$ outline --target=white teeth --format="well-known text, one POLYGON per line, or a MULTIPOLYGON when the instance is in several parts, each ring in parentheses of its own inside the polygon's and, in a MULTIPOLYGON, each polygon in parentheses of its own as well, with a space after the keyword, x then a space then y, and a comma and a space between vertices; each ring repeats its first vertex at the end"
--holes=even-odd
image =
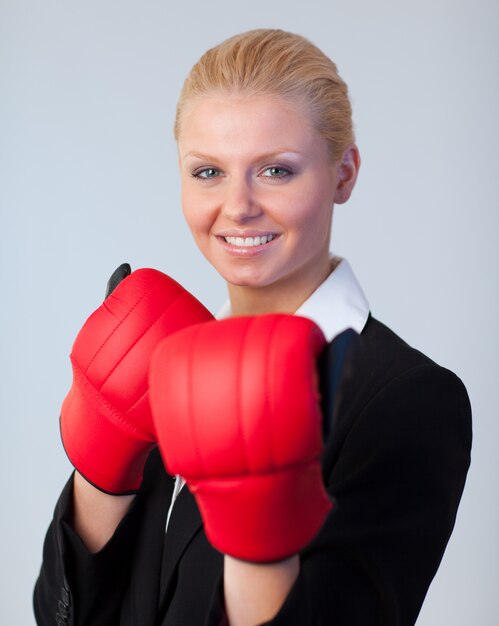
POLYGON ((250 247, 262 245, 267 243, 271 241, 275 236, 270 234, 271 235, 266 235, 254 237, 248 237, 244 238, 240 237, 224 237, 225 241, 230 244, 235 246, 246 247, 250 247))

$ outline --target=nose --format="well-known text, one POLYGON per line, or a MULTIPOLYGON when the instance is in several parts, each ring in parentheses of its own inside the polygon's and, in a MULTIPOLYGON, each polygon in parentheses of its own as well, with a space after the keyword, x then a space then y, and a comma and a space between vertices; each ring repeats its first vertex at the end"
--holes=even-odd
POLYGON ((254 190, 252 187, 251 181, 243 176, 230 178, 227 182, 223 204, 222 211, 225 217, 235 222, 245 222, 262 214, 262 208, 257 201, 254 190))

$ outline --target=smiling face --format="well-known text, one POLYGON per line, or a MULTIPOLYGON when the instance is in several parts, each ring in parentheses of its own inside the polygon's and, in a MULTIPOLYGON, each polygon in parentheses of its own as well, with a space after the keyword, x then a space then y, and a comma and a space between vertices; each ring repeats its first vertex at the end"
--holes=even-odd
POLYGON ((292 293, 298 305, 317 287, 329 271, 329 248, 333 203, 346 200, 341 195, 341 166, 332 162, 325 141, 313 127, 306 115, 283 99, 266 96, 253 97, 213 95, 203 97, 190 103, 184 117, 178 141, 182 186, 182 204, 185 217, 197 244, 202 253, 228 283, 232 296, 235 288, 292 293))

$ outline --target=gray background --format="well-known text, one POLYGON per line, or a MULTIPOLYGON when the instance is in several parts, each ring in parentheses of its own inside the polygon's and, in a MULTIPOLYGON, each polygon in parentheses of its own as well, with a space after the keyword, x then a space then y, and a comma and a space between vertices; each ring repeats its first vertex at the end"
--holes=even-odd
POLYGON ((497 1, 423 0, 416 2, 358 0, 280 3, 256 0, 242 4, 226 0, 175 2, 0 0, 0 270, 1 274, 0 341, 1 490, 0 541, 0 624, 32 625, 31 592, 41 560, 42 541, 58 495, 71 469, 58 438, 58 411, 71 379, 68 355, 73 338, 88 314, 100 303, 108 275, 120 262, 157 267, 173 275, 214 311, 225 297, 225 286, 196 250, 181 216, 175 150, 171 129, 177 94, 188 69, 205 49, 233 33, 255 27, 280 27, 307 35, 336 61, 351 90, 358 140, 363 159, 359 183, 349 204, 336 208, 332 250, 348 257, 367 294, 374 314, 435 360, 459 373, 468 388, 474 411, 473 461, 454 533, 417 625, 498 624, 498 423, 497 419, 498 357, 498 142, 499 11, 497 1))

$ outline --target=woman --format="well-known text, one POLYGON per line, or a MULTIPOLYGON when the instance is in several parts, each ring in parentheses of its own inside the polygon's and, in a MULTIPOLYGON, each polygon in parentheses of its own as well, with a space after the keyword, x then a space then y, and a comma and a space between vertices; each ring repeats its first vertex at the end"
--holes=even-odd
MULTIPOLYGON (((150 269, 132 273, 86 324, 72 350, 75 381, 62 409, 61 427, 64 446, 77 470, 61 496, 45 544, 44 561, 35 592, 35 611, 39 624, 262 624, 413 624, 450 536, 467 472, 471 440, 470 408, 466 392, 458 378, 410 347, 370 315, 368 304, 347 262, 328 253, 334 204, 349 200, 361 162, 354 140, 347 89, 331 60, 300 36, 274 30, 258 30, 239 35, 208 51, 193 68, 184 85, 178 105, 175 127, 182 181, 182 202, 185 218, 201 251, 227 282, 230 300, 215 323, 193 298, 150 269), (323 451, 321 472, 315 466, 303 489, 299 471, 285 488, 272 483, 271 496, 262 508, 262 489, 231 488, 230 495, 207 506, 182 451, 190 432, 177 435, 183 424, 165 428, 168 404, 178 388, 169 355, 173 353, 181 371, 184 353, 192 354, 203 380, 219 367, 237 371, 250 350, 230 351, 246 330, 245 320, 274 320, 273 314, 294 314, 288 334, 305 339, 287 362, 286 376, 298 362, 305 373, 282 390, 279 419, 298 401, 308 407, 290 424, 280 421, 273 446, 301 427, 316 442, 317 406, 313 371, 318 357, 324 398, 328 395, 334 361, 331 345, 323 344, 350 327, 362 337, 354 368, 337 401, 334 426, 323 451), (126 376, 146 378, 151 353, 162 338, 168 354, 156 349, 151 369, 152 418, 143 401, 145 390, 126 376), (123 339, 108 350, 107 338, 117 336, 133 315, 139 320, 125 353, 120 352, 123 339), (186 477, 202 511, 205 527, 191 492, 165 472, 155 445, 158 441, 169 471, 186 477), (151 327, 154 335, 127 372, 123 364, 151 327), (198 321, 209 336, 204 345, 190 333, 198 321), (103 399, 88 391, 88 378, 95 375, 103 399), (181 310, 171 314, 171 303, 182 299, 181 310), (302 330, 303 317, 316 323, 302 330), (112 308, 112 331, 106 326, 112 308)), ((261 360, 267 335, 286 356, 289 345, 266 327, 253 343, 261 360)), ((245 410, 253 400, 253 391, 246 396, 238 385, 235 402, 245 410)), ((208 391, 195 389, 199 413, 211 402, 208 391)), ((230 422, 234 413, 223 409, 226 396, 221 395, 219 427, 230 422)), ((209 440, 220 440, 208 434, 196 442, 204 455, 209 440)), ((273 382, 283 368, 270 364, 273 382)), ((213 480, 210 467, 202 480, 213 480)), ((322 452, 312 444, 312 458, 322 452)))

